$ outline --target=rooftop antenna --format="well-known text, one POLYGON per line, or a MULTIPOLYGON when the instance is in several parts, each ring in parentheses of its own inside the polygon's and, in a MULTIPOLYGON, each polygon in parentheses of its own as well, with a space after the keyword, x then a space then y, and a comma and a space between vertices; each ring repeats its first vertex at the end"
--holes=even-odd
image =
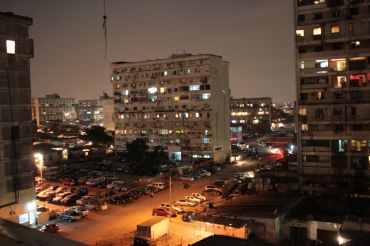
POLYGON ((104 33, 105 43, 105 50, 103 51, 105 51, 104 55, 105 53, 105 62, 106 64, 107 52, 107 24, 106 7, 106 0, 103 0, 103 9, 104 13, 103 18, 103 25, 102 23, 104 33))

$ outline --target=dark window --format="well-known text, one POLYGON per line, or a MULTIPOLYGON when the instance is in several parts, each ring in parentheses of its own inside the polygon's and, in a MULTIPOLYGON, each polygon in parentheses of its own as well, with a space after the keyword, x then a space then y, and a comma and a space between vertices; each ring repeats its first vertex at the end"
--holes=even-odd
POLYGON ((340 10, 336 10, 332 11, 332 17, 335 18, 340 17, 340 10))
POLYGON ((298 15, 298 22, 304 22, 305 20, 305 15, 298 15))
POLYGON ((332 46, 333 50, 340 50, 342 47, 341 43, 333 43, 332 46))
POLYGON ((340 108, 334 108, 333 111, 333 115, 337 116, 342 115, 342 109, 340 108))
POLYGON ((352 156, 351 159, 351 168, 359 170, 368 169, 368 161, 366 156, 352 156))
POLYGON ((301 54, 302 53, 306 53, 306 49, 304 48, 299 48, 298 52, 301 54))
POLYGON ((323 119, 324 117, 324 110, 320 108, 319 109, 315 109, 315 117, 319 119, 323 119))
POLYGON ((323 46, 315 46, 315 52, 322 52, 323 50, 323 46))
POLYGON ((358 15, 359 13, 359 8, 355 7, 351 7, 353 8, 350 8, 350 15, 358 15))
POLYGON ((307 100, 307 93, 301 93, 300 95, 300 99, 303 100, 307 100))
POLYGON ((314 20, 321 20, 322 18, 322 13, 318 13, 314 14, 314 20))

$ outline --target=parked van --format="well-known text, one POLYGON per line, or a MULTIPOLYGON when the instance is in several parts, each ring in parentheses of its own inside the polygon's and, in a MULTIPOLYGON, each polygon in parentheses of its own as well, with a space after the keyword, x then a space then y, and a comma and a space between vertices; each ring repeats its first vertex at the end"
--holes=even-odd
POLYGON ((155 187, 161 190, 163 190, 167 187, 166 186, 163 182, 155 182, 153 183, 149 186, 155 187))

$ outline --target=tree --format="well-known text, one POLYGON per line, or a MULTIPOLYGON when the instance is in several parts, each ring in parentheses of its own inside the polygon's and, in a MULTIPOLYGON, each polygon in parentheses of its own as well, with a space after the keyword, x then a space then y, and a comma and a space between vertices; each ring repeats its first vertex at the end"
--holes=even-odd
POLYGON ((127 151, 126 156, 128 161, 131 161, 137 164, 142 165, 145 159, 147 150, 149 149, 149 147, 146 143, 144 139, 138 138, 138 139, 131 141, 133 142, 126 143, 126 147, 127 151))
POLYGON ((101 126, 92 126, 92 127, 87 129, 86 132, 86 136, 84 136, 84 139, 88 140, 93 142, 93 144, 102 145, 107 145, 113 143, 113 137, 109 135, 105 132, 105 128, 101 126))

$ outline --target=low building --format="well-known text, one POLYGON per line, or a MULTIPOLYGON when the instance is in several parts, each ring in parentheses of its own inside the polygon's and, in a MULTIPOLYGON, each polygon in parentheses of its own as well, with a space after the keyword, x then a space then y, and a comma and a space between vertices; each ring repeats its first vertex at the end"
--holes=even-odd
POLYGON ((237 219, 238 221, 242 220, 245 224, 246 238, 255 238, 271 243, 280 243, 283 239, 283 229, 282 224, 288 212, 298 204, 302 199, 302 197, 292 194, 284 194, 270 193, 264 192, 266 193, 261 193, 257 196, 253 195, 245 196, 245 195, 237 197, 225 204, 214 210, 209 210, 207 213, 212 216, 216 217, 221 216, 224 218, 237 219))
POLYGON ((224 245, 231 246, 272 246, 272 244, 267 243, 258 241, 254 241, 243 239, 228 236, 220 235, 216 235, 215 233, 215 235, 205 238, 193 244, 190 245, 193 246, 210 246, 208 245, 217 246, 226 246, 224 245))

